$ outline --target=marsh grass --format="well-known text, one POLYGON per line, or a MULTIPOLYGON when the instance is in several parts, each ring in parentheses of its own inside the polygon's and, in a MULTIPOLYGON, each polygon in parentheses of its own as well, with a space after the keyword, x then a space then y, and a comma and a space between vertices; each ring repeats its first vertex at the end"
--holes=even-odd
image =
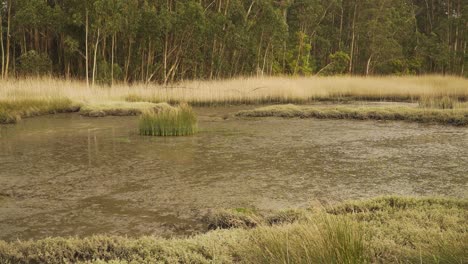
MULTIPOLYGON (((63 98, 71 101, 75 105, 86 105, 91 101, 93 105, 106 104, 110 102, 144 102, 177 104, 181 102, 186 102, 193 106, 218 106, 246 104, 285 104, 289 103, 302 104, 320 101, 331 101, 335 102, 363 100, 372 101, 403 101, 416 102, 422 98, 452 98, 462 103, 468 101, 468 80, 460 77, 432 75, 434 76, 376 77, 352 77, 348 76, 330 77, 290 77, 238 78, 223 80, 201 81, 185 81, 167 86, 152 84, 116 84, 112 87, 106 86, 87 86, 84 82, 49 78, 15 79, 0 81, 0 103, 7 101, 48 101, 52 98, 63 98)), ((8 108, 0 111, 0 122, 7 123, 15 122, 21 118, 21 112, 31 112, 26 104, 18 111, 14 111, 8 108)), ((126 115, 134 112, 128 111, 112 111, 117 114, 126 115)), ((48 113, 48 111, 36 111, 33 115, 48 113)))
POLYGON ((290 105, 277 105, 262 107, 251 110, 246 110, 236 113, 236 116, 243 117, 281 117, 292 118, 296 117, 301 118, 336 119, 378 120, 400 120, 424 123, 435 123, 460 126, 464 126, 468 125, 468 108, 446 109, 432 109, 412 107, 397 106, 387 107, 368 107, 358 106, 354 107, 342 106, 327 107, 319 106, 299 106, 288 104, 290 105))
POLYGON ((141 135, 158 136, 180 136, 191 135, 197 132, 198 129, 197 124, 197 116, 191 107, 187 103, 182 103, 176 107, 167 107, 156 110, 145 111, 140 117, 139 124, 139 130, 141 135))
POLYGON ((80 107, 79 104, 75 103, 70 100, 66 98, 45 98, 43 99, 31 99, 9 100, 0 100, 0 124, 16 123, 23 118, 47 114, 61 113, 66 112, 73 112, 78 111, 80 107))
POLYGON ((306 222, 291 225, 279 226, 278 228, 262 227, 252 231, 250 235, 252 242, 245 251, 249 259, 254 263, 354 263, 358 264, 368 262, 369 257, 366 253, 366 248, 363 229, 359 224, 346 218, 327 215, 319 215, 314 219, 310 219, 306 222))
MULTIPOLYGON (((0 242, 0 263, 105 263, 110 261, 114 263, 309 263, 444 263, 467 263, 468 242, 468 201, 464 199, 397 197, 381 197, 368 200, 347 202, 330 206, 324 206, 304 211, 305 217, 290 222, 277 225, 261 224, 254 228, 248 227, 215 230, 188 238, 166 239, 151 237, 132 238, 102 235, 84 238, 48 238, 36 241, 28 241, 0 242)), ((231 212, 246 213, 253 217, 256 212, 234 210, 231 212)), ((262 215, 254 216, 261 221, 262 215)))
POLYGON ((97 101, 145 101, 157 103, 162 102, 175 103, 186 102, 192 105, 260 104, 279 103, 301 103, 326 100, 336 101, 345 100, 398 101, 416 101, 422 97, 442 97, 446 96, 463 101, 468 101, 468 80, 460 77, 442 76, 432 76, 378 77, 351 77, 347 76, 331 77, 276 77, 254 78, 237 78, 225 80, 199 81, 186 81, 166 86, 154 84, 117 84, 112 87, 100 86, 93 86, 87 87, 84 82, 63 80, 46 78, 42 79, 24 79, 4 81, 0 81, 0 98, 36 99, 58 96, 68 98, 76 102, 97 101))

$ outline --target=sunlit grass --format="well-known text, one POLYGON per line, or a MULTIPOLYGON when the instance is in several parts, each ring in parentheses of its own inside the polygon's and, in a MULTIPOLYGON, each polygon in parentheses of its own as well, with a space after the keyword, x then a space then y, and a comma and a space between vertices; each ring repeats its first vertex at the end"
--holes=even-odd
POLYGON ((197 117, 194 111, 188 104, 183 103, 176 107, 167 107, 156 110, 150 110, 146 111, 140 116, 139 125, 139 130, 141 135, 160 136, 180 136, 191 135, 197 132, 197 117))
POLYGON ((290 104, 286 105, 277 105, 262 107, 251 110, 240 111, 236 115, 242 117, 284 117, 291 118, 295 117, 302 118, 337 119, 377 120, 400 120, 425 123, 435 123, 462 126, 468 125, 468 108, 446 109, 419 108, 415 107, 395 106, 374 107, 360 106, 351 107, 347 106, 298 106, 290 104))
POLYGON ((105 263, 111 261, 115 263, 297 263, 458 263, 466 263, 468 248, 468 222, 468 200, 462 199, 395 197, 384 197, 367 200, 347 202, 331 206, 315 207, 303 211, 303 216, 292 222, 271 225, 259 215, 254 216, 255 212, 246 210, 242 211, 236 210, 237 214, 243 213, 265 224, 254 227, 247 225, 226 230, 217 230, 188 238, 172 239, 165 239, 154 237, 133 238, 103 235, 84 238, 49 238, 37 241, 28 241, 0 242, 0 263, 105 263))

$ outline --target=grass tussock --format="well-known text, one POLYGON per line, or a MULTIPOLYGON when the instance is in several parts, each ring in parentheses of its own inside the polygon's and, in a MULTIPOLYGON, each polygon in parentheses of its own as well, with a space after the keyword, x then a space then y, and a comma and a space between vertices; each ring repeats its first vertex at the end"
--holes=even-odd
POLYGON ((299 106, 288 104, 290 105, 278 105, 263 107, 251 110, 240 111, 236 115, 242 117, 284 117, 291 118, 295 117, 302 118, 337 119, 377 120, 400 120, 424 123, 435 123, 460 126, 464 126, 468 125, 468 108, 446 109, 430 109, 422 108, 397 106, 393 107, 352 107, 340 106, 332 107, 310 106, 299 106))
MULTIPOLYGON (((468 246, 466 242, 468 238, 468 201, 464 199, 393 197, 383 197, 368 200, 347 202, 333 206, 304 211, 304 217, 291 222, 275 225, 260 224, 255 228, 233 228, 226 230, 219 229, 189 238, 179 239, 164 239, 153 237, 132 238, 108 236, 97 236, 85 238, 49 238, 37 241, 0 242, 0 263, 177 263, 466 263, 468 259, 468 246)), ((253 215, 257 212, 235 210, 235 212, 253 215)))
POLYGON ((0 99, 0 124, 16 123, 23 118, 47 114, 61 113, 66 112, 74 112, 79 110, 80 106, 69 99, 60 97, 58 98, 30 99, 20 99, 16 100, 14 99, 4 100, 0 99))
POLYGON ((152 110, 147 111, 142 114, 139 121, 139 130, 141 135, 158 136, 180 136, 191 135, 197 132, 197 117, 194 111, 188 104, 183 103, 176 107, 168 107, 162 108, 156 111, 152 110))
POLYGON ((81 107, 80 112, 81 115, 92 117, 115 116, 132 116, 141 114, 147 111, 159 111, 163 109, 167 109, 171 108, 169 104, 163 103, 158 103, 158 104, 146 102, 103 102, 99 103, 95 103, 87 104, 81 107))

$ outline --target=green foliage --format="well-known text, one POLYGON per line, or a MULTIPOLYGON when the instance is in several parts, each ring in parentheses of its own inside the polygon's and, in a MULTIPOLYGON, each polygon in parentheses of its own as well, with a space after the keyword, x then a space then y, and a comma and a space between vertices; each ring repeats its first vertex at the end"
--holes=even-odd
POLYGON ((291 74, 296 75, 310 75, 315 68, 310 53, 312 48, 309 37, 305 33, 301 32, 297 32, 296 36, 296 40, 294 48, 288 53, 288 63, 291 74))
MULTIPOLYGON (((104 61, 100 61, 98 64, 97 69, 97 81, 102 84, 105 84, 110 85, 112 81, 112 73, 111 64, 108 62, 104 61)), ((121 80, 123 77, 123 71, 119 64, 115 63, 113 65, 113 74, 114 80, 121 80)))
POLYGON ((147 111, 142 114, 139 121, 139 130, 141 135, 156 136, 180 136, 191 135, 197 132, 197 118, 195 113, 189 105, 182 103, 177 107, 173 107, 147 111))
POLYGON ((28 52, 21 55, 18 60, 18 70, 20 74, 24 76, 29 75, 41 75, 50 74, 52 70, 52 62, 48 55, 44 53, 40 54, 33 50, 28 51, 28 52))
POLYGON ((337 51, 339 52, 334 53, 329 56, 330 59, 330 63, 325 67, 319 73, 323 75, 337 75, 346 73, 349 65, 350 58, 348 54, 342 51, 337 51))
MULTIPOLYGON (((161 1, 114 0, 60 1, 11 0, 4 2, 2 10, 3 48, 9 49, 11 61, 25 60, 30 50, 35 50, 39 56, 50 58, 51 67, 46 70, 56 75, 85 79, 86 69, 93 69, 94 55, 99 56, 96 77, 98 82, 109 83, 109 69, 116 69, 115 80, 148 82, 153 81, 165 83, 189 79, 224 78, 237 76, 290 74, 295 75, 308 75, 318 73, 325 75, 349 73, 354 74, 410 74, 447 73, 459 75, 467 75, 468 54, 464 46, 468 42, 466 6, 447 0, 433 1, 428 4, 424 1, 398 0, 375 1, 365 0, 326 0, 246 1, 236 0, 211 2, 190 0, 161 1), (344 52, 351 57, 347 66, 344 52), (8 20, 10 23, 10 32, 7 37, 8 20), (86 65, 86 47, 88 51, 88 65, 86 65), (8 16, 8 6, 13 6, 8 16)), ((14 67, 7 69, 19 75, 28 74, 33 68, 28 66, 14 67)))

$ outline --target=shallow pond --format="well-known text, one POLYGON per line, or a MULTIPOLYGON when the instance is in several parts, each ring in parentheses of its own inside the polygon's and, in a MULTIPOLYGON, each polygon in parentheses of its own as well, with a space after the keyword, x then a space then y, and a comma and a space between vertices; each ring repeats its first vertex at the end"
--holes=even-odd
POLYGON ((298 119, 224 119, 239 108, 206 108, 197 110, 200 114, 200 133, 194 136, 161 138, 139 136, 137 130, 137 117, 109 117, 94 119, 82 117, 76 114, 67 114, 27 119, 16 125, 0 125, 0 240, 35 239, 50 236, 82 236, 104 233, 134 236, 155 234, 159 235, 188 234, 203 231, 204 227, 200 220, 209 210, 220 208, 254 207, 260 210, 274 210, 283 208, 306 207, 309 203, 330 202, 390 194, 407 195, 433 195, 466 197, 468 184, 468 129, 454 127, 393 122, 298 119))

